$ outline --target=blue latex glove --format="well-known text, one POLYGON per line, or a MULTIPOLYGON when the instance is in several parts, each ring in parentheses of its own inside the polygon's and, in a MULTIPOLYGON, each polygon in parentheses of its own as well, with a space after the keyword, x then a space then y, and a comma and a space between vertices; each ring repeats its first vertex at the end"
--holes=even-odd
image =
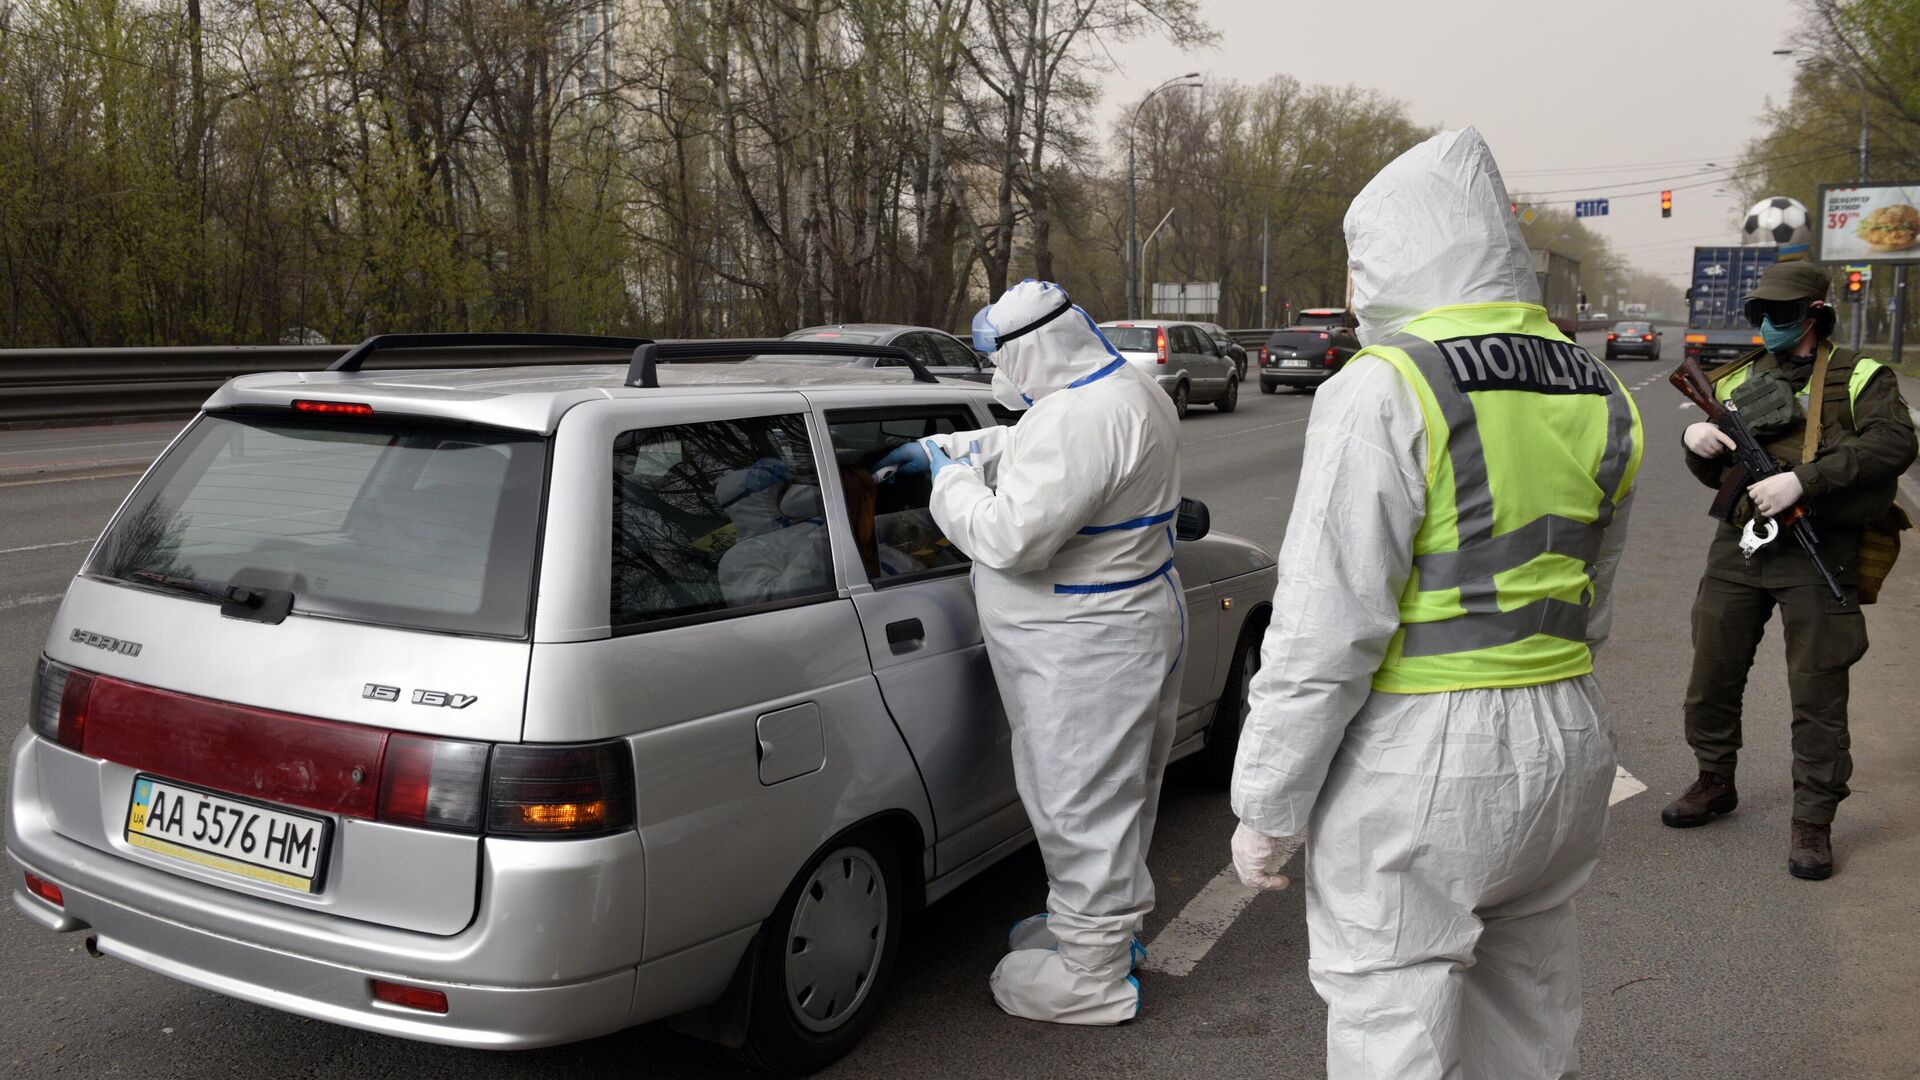
POLYGON ((925 474, 929 471, 928 455, 919 443, 909 442, 896 447, 875 464, 874 473, 876 481, 887 482, 901 475, 925 474))
POLYGON ((943 468, 957 464, 935 441, 928 439, 920 443, 928 455, 929 470, 934 473, 938 473, 943 468))

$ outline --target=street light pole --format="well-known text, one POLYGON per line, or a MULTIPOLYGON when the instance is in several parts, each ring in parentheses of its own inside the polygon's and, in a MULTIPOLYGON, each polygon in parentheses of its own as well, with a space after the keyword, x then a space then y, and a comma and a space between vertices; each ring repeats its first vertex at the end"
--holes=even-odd
POLYGON ((1126 315, 1130 319, 1139 317, 1136 301, 1138 289, 1137 190, 1135 127, 1139 113, 1146 103, 1161 92, 1177 85, 1196 86, 1201 84, 1181 81, 1199 78, 1199 72, 1194 72, 1175 77, 1164 82, 1151 91, 1137 104, 1130 117, 1128 131, 1128 224, 1126 270, 1126 315))
MULTIPOLYGON (((1858 179, 1863 184, 1869 180, 1869 121, 1868 96, 1863 72, 1854 68, 1849 70, 1858 83, 1861 112, 1861 122, 1858 147, 1858 179)), ((1852 348, 1856 353, 1863 347, 1867 308, 1866 301, 1853 302, 1851 316, 1852 348)), ((1798 52, 1795 48, 1773 50, 1775 56, 1792 56, 1798 52)), ((1902 270, 1896 269, 1895 298, 1900 293, 1902 270)), ((1893 359, 1897 363, 1899 358, 1897 345, 1901 329, 1896 325, 1894 332, 1896 347, 1893 359)), ((1795 62, 1800 65, 1808 64, 1810 58, 1803 57, 1795 62)))

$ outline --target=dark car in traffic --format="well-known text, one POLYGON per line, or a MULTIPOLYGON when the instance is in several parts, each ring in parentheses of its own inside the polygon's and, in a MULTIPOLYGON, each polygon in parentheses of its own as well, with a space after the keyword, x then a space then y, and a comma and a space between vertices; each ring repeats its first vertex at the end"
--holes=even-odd
MULTIPOLYGON (((785 340, 796 340, 897 346, 911 354, 937 376, 986 383, 991 381, 994 368, 992 363, 954 335, 933 328, 900 324, 851 323, 808 327, 785 335, 785 340)), ((889 357, 862 357, 851 360, 808 356, 785 357, 765 354, 755 360, 791 360, 798 363, 835 364, 858 367, 905 367, 903 361, 889 357)))
POLYGON ((1219 325, 1211 323, 1197 323, 1196 326, 1218 346, 1222 354, 1234 362, 1238 378, 1244 383, 1246 377, 1249 358, 1246 348, 1232 337, 1231 333, 1219 325))
POLYGON ((1642 321, 1624 321, 1615 324, 1608 333, 1605 350, 1605 359, 1609 361, 1628 356, 1658 361, 1661 354, 1662 335, 1653 323, 1642 321))
POLYGON ((1262 393, 1273 394, 1282 386, 1304 390, 1314 388, 1341 369, 1361 348, 1354 330, 1337 322, 1318 325, 1295 325, 1274 331, 1260 350, 1260 387, 1262 393))

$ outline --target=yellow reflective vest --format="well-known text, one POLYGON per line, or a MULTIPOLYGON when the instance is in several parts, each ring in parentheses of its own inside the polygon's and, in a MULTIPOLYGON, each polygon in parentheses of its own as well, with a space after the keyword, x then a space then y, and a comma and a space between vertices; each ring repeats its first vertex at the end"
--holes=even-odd
POLYGON ((1536 305, 1500 303, 1450 306, 1428 311, 1391 338, 1363 350, 1392 364, 1417 392, 1427 431, 1426 514, 1414 541, 1412 572, 1400 599, 1401 625, 1374 680, 1374 689, 1397 694, 1536 685, 1591 673, 1592 659, 1586 636, 1593 595, 1593 566, 1616 509, 1632 490, 1644 447, 1640 418, 1628 390, 1608 368, 1558 331, 1536 305))

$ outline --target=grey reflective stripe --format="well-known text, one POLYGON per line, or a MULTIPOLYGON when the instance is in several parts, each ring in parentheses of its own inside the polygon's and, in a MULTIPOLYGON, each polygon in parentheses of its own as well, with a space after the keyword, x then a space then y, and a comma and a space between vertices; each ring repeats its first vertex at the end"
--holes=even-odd
POLYGON ((1546 514, 1521 527, 1462 550, 1424 554, 1416 557, 1422 592, 1460 587, 1524 565, 1540 555, 1550 553, 1578 559, 1591 565, 1598 556, 1605 526, 1546 514))
POLYGON ((1616 391, 1607 396, 1608 418, 1608 437, 1600 467, 1596 474, 1596 482, 1601 491, 1595 524, 1601 531, 1611 523, 1617 507, 1615 496, 1625 476, 1632 454, 1633 415, 1627 389, 1617 375, 1613 375, 1616 391))
POLYGON ((1515 643, 1542 634, 1572 641, 1584 641, 1588 623, 1588 607, 1551 598, 1545 598, 1508 612, 1469 614, 1435 622, 1403 624, 1402 656, 1410 658, 1463 653, 1515 643))
MULTIPOLYGON (((1458 387, 1448 369, 1441 349, 1430 341, 1401 332, 1380 344, 1403 351, 1421 372, 1449 428, 1447 446, 1453 474, 1459 550, 1464 551, 1492 538, 1494 523, 1492 499, 1484 452, 1472 402, 1458 387)), ((1461 589, 1461 605, 1470 612, 1498 612, 1497 589, 1490 574, 1451 583, 1445 587, 1461 589)), ((1423 557, 1417 557, 1423 590, 1428 579, 1423 557)))

